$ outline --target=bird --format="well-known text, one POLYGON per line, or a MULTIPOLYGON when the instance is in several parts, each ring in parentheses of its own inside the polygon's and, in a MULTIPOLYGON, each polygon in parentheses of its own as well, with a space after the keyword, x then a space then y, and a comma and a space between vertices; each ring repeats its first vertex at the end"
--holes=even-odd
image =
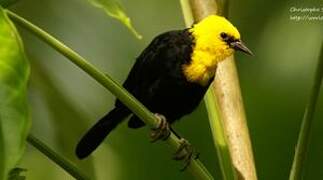
MULTIPOLYGON (((242 41, 238 29, 233 25, 224 17, 216 15, 210 15, 188 28, 168 31, 156 36, 138 57, 135 62, 122 86, 128 91, 152 112, 153 112, 160 121, 158 128, 153 129, 151 134, 153 141, 161 139, 166 139, 169 135, 171 128, 171 124, 194 111, 200 103, 214 78, 219 63, 232 55, 236 51, 240 51, 253 56, 253 54, 242 41)), ((77 145, 76 150, 76 154, 79 159, 83 159, 92 153, 103 141, 108 135, 114 129, 129 116, 128 125, 129 128, 137 129, 145 126, 145 123, 128 109, 122 102, 117 99, 114 108, 110 111, 85 133, 77 145)), ((187 141, 183 141, 183 147, 179 148, 178 152, 186 146, 187 148, 187 141)), ((177 157, 179 160, 183 157, 177 157)))

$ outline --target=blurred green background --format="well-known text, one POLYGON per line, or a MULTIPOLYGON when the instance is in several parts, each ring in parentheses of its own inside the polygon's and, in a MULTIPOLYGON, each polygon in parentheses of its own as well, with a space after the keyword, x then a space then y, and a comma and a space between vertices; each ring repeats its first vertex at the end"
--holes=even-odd
MULTIPOLYGON (((322 0, 297 1, 293 0, 279 0, 269 1, 247 0, 245 1, 230 1, 230 19, 238 28, 245 42, 256 56, 250 57, 237 53, 236 58, 252 142, 259 180, 287 180, 299 129, 311 85, 323 35, 323 21, 298 21, 290 20, 290 16, 303 13, 290 13, 290 7, 323 7, 322 0)), ((29 100, 31 106, 33 121, 32 133, 47 143, 57 151, 73 160, 83 171, 100 180, 107 179, 113 180, 138 179, 193 179, 189 174, 180 172, 181 164, 171 160, 172 153, 164 143, 151 144, 148 139, 148 128, 137 130, 128 129, 125 123, 119 126, 87 161, 77 161, 73 153, 75 145, 80 137, 94 122, 105 114, 112 107, 115 98, 105 89, 55 51, 26 31, 20 29, 32 65, 29 100)), ((15 12, 39 26, 67 44, 102 70, 108 73, 120 83, 125 79, 135 59, 153 37, 162 32, 174 29, 180 29, 184 27, 180 4, 174 0, 152 1, 142 0, 130 1, 122 0, 123 5, 138 31, 144 36, 143 40, 136 39, 125 27, 115 20, 108 17, 100 10, 91 6, 87 0, 23 0, 10 8, 15 12)), ((202 102, 197 111, 176 124, 176 129, 194 145, 202 153, 200 157, 216 179, 221 179, 220 172, 204 105, 202 102)), ((322 89, 315 118, 308 159, 306 166, 306 179, 323 179, 323 145, 322 141, 323 115, 323 92, 322 89)), ((20 166, 29 169, 26 173, 27 179, 40 180, 74 179, 29 145, 20 166)))

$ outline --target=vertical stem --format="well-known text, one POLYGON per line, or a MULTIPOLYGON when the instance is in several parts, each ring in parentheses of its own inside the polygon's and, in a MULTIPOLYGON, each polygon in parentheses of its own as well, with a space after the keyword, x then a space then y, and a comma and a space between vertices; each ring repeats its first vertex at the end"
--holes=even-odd
POLYGON ((77 168, 73 163, 58 154, 48 147, 48 146, 32 135, 31 134, 27 137, 27 141, 41 152, 65 170, 65 171, 78 180, 90 180, 90 178, 77 168))
POLYGON ((311 92, 305 112, 303 118, 299 135, 295 153, 294 158, 293 164, 291 170, 289 179, 292 180, 301 180, 304 173, 304 166, 306 159, 307 149, 308 151, 309 140, 311 129, 313 123, 313 119, 319 94, 321 85, 322 84, 323 70, 323 43, 322 43, 320 55, 318 62, 314 79, 314 81, 311 92))
MULTIPOLYGON (((233 165, 228 145, 228 141, 226 137, 223 124, 220 117, 219 116, 219 108, 215 97, 212 89, 209 89, 206 94, 205 100, 205 104, 207 109, 210 123, 211 131, 213 136, 214 144, 217 150, 217 155, 218 157, 221 170, 223 179, 226 180, 233 180, 237 179, 236 173, 233 165)), ((188 0, 180 0, 186 26, 186 27, 190 27, 193 23, 194 22, 192 13, 192 9, 188 0)))
POLYGON ((221 119, 219 111, 219 106, 217 102, 216 97, 212 89, 209 89, 207 93, 205 98, 205 102, 208 113, 210 124, 211 129, 215 146, 217 148, 217 152, 220 163, 222 174, 224 180, 236 180, 237 176, 233 162, 230 154, 228 141, 225 134, 223 122, 221 119))
MULTIPOLYGON (((221 119, 228 142, 231 156, 234 166, 238 173, 239 179, 257 180, 252 150, 243 104, 237 72, 233 56, 220 63, 217 69, 215 81, 211 87, 214 96, 219 108, 219 115, 221 119)), ((220 1, 210 0, 189 0, 193 14, 194 20, 198 21, 211 14, 227 14, 228 3, 224 0, 220 1)), ((206 99, 207 103, 208 99, 206 99)))
POLYGON ((252 150, 245 114, 238 80, 237 73, 233 57, 229 58, 220 64, 217 70, 216 79, 212 86, 213 90, 215 96, 220 109, 219 111, 222 118, 225 133, 228 139, 230 151, 234 166, 238 172, 238 175, 244 179, 251 180, 255 180, 257 179, 252 150))
POLYGON ((192 9, 190 5, 189 0, 180 0, 181 7, 184 19, 184 20, 186 27, 190 27, 194 22, 193 14, 192 13, 192 9))
MULTIPOLYGON (((2 178, 6 178, 7 175, 5 171, 4 152, 5 154, 4 150, 4 147, 2 146, 0 146, 0 179, 2 178)), ((0 137, 0 144, 4 144, 4 140, 2 135, 0 137)), ((3 133, 2 124, 1 122, 0 124, 0 133, 1 135, 3 133)), ((0 115, 0 119, 1 121, 1 117, 0 115)))

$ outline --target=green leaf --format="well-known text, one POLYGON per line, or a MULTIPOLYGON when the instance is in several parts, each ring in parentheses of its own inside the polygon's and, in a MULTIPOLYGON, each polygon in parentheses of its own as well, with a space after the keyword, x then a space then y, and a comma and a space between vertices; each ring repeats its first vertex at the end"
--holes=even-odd
POLYGON ((114 0, 90 0, 88 1, 96 7, 101 8, 105 11, 105 13, 114 18, 118 20, 124 24, 138 39, 142 39, 142 37, 135 29, 132 25, 130 18, 127 16, 123 9, 121 5, 118 1, 114 0))
POLYGON ((0 100, 1 98, 0 105, 0 150, 1 154, 0 165, 0 179, 7 179, 9 172, 14 168, 15 168, 22 156, 24 151, 27 134, 30 126, 30 121, 27 104, 26 96, 27 86, 29 75, 29 65, 24 53, 22 44, 19 36, 14 26, 8 18, 5 12, 0 5, 0 100))
POLYGON ((19 0, 0 0, 0 5, 3 7, 7 7, 17 2, 19 0))

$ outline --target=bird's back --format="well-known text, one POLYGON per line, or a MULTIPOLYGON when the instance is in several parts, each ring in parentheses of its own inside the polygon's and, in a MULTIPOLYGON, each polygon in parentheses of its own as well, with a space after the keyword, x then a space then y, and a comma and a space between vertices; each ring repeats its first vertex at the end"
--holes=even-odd
MULTIPOLYGON (((194 110, 203 97, 208 86, 201 86, 200 84, 188 82, 185 77, 182 69, 184 64, 189 64, 191 60, 191 56, 194 45, 194 40, 189 31, 185 29, 186 30, 170 31, 162 34, 156 37, 142 53, 137 59, 128 76, 123 86, 148 108, 150 110, 155 113, 159 113, 165 115, 169 122, 171 122, 194 110)), ((118 106, 122 106, 118 100, 116 104, 118 106)))

